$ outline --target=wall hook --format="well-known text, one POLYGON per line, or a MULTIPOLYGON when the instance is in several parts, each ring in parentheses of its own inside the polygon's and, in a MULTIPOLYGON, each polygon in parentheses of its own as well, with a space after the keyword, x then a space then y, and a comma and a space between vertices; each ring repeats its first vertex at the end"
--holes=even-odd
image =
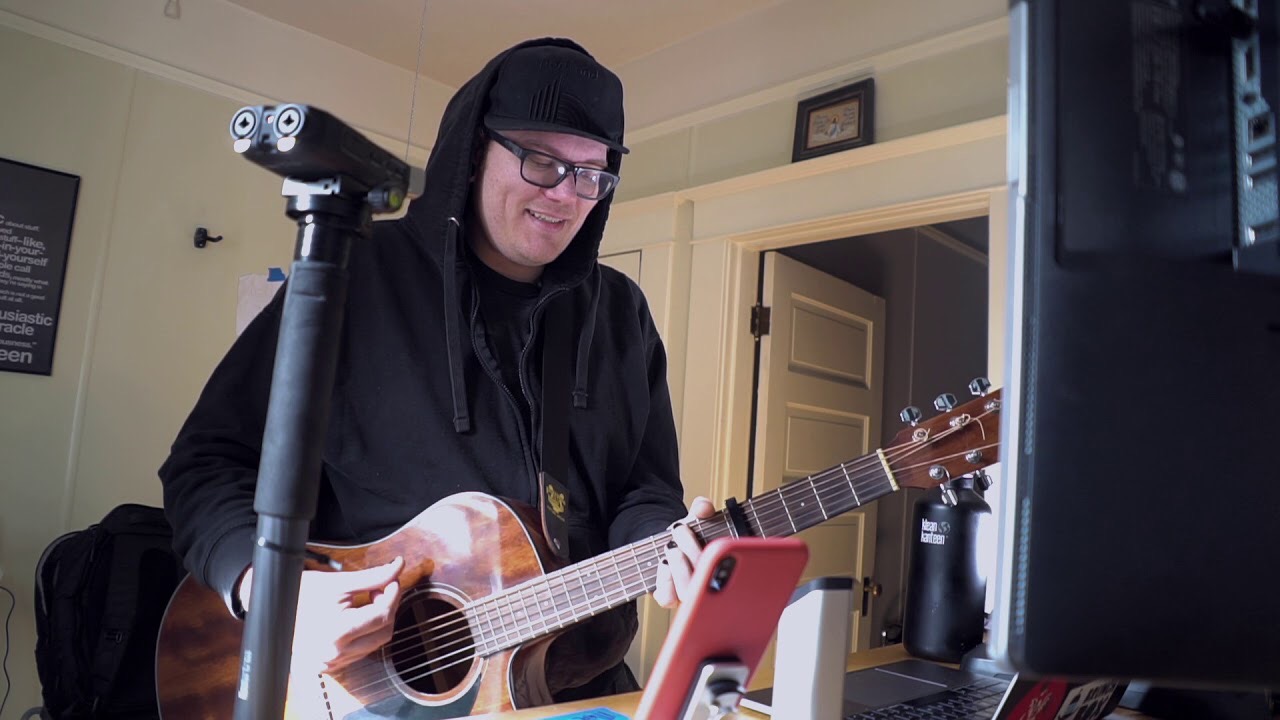
POLYGON ((215 243, 220 241, 224 238, 221 236, 210 236, 206 228, 202 227, 198 227, 195 232, 194 237, 194 246, 197 248, 204 248, 207 242, 211 242, 215 243))

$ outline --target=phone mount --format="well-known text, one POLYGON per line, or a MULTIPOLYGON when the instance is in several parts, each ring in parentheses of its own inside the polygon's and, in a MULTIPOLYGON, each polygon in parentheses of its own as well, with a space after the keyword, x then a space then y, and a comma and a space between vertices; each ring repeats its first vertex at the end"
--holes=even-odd
POLYGON ((678 720, 716 720, 730 716, 737 710, 739 702, 746 691, 745 686, 750 674, 750 669, 743 663, 733 658, 727 659, 709 660, 703 663, 700 673, 691 687, 685 706, 685 710, 678 720))
POLYGON ((347 264, 353 240, 372 238, 372 214, 399 211, 406 199, 421 194, 424 176, 328 113, 305 105, 247 106, 234 113, 230 128, 235 152, 285 178, 281 194, 288 198, 286 214, 298 223, 294 260, 286 285, 254 504, 258 518, 256 546, 253 553, 252 608, 247 612, 235 714, 236 720, 260 720, 283 717, 285 704, 301 574, 307 553, 306 542, 317 499, 322 449, 327 426, 347 288, 347 264))

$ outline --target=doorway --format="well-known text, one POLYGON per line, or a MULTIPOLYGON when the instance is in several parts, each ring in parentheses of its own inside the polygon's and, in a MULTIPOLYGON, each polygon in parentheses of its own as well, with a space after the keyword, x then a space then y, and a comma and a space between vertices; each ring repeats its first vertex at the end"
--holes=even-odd
MULTIPOLYGON (((982 216, 793 246, 785 246, 758 254, 764 264, 769 253, 777 253, 883 300, 884 317, 880 351, 867 356, 880 358, 881 367, 870 369, 877 374, 883 396, 876 418, 868 423, 877 428, 868 451, 891 444, 903 426, 898 419, 899 410, 912 404, 930 416, 934 397, 946 391, 961 397, 970 379, 988 374, 989 221, 982 216)), ((923 491, 909 489, 882 498, 863 510, 862 534, 827 532, 814 537, 845 538, 856 537, 874 545, 869 548, 813 548, 823 556, 849 558, 848 566, 839 573, 853 575, 858 588, 864 576, 879 596, 855 599, 855 614, 860 615, 864 605, 870 613, 851 622, 853 649, 872 647, 899 640, 907 564, 907 529, 913 504, 923 491)), ((766 452, 757 443, 787 443, 785 439, 764 440, 766 433, 753 433, 752 464, 766 452)), ((864 453, 863 447, 856 447, 835 463, 864 453)), ((863 408, 846 408, 849 418, 865 415, 863 408)), ((777 485, 766 482, 764 488, 753 482, 752 495, 777 485)), ((791 449, 778 447, 773 454, 786 453, 791 449)), ((775 431, 770 438, 785 438, 775 431)))

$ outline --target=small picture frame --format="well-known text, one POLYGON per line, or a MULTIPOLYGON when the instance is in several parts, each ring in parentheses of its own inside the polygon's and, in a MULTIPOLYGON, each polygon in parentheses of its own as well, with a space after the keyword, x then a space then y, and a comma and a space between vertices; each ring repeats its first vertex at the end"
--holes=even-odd
POLYGON ((794 162, 874 143, 874 78, 868 78, 802 101, 798 103, 792 161, 794 162))

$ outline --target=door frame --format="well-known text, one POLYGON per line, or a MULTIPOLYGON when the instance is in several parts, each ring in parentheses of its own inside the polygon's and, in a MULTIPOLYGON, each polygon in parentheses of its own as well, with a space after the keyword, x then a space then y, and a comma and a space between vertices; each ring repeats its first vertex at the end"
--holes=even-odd
POLYGON ((729 350, 720 382, 721 417, 726 421, 718 426, 715 446, 726 448, 713 473, 713 500, 744 494, 745 484, 737 479, 746 477, 751 438, 749 411, 745 415, 736 408, 750 408, 754 391, 754 339, 739 330, 749 326, 751 306, 755 304, 758 268, 763 252, 801 245, 983 216, 989 218, 990 256, 988 294, 988 377, 996 386, 1002 382, 1005 267, 1007 208, 1004 186, 855 212, 834 221, 828 218, 750 232, 728 238, 730 259, 730 285, 736 298, 726 304, 727 319, 719 341, 729 350))

